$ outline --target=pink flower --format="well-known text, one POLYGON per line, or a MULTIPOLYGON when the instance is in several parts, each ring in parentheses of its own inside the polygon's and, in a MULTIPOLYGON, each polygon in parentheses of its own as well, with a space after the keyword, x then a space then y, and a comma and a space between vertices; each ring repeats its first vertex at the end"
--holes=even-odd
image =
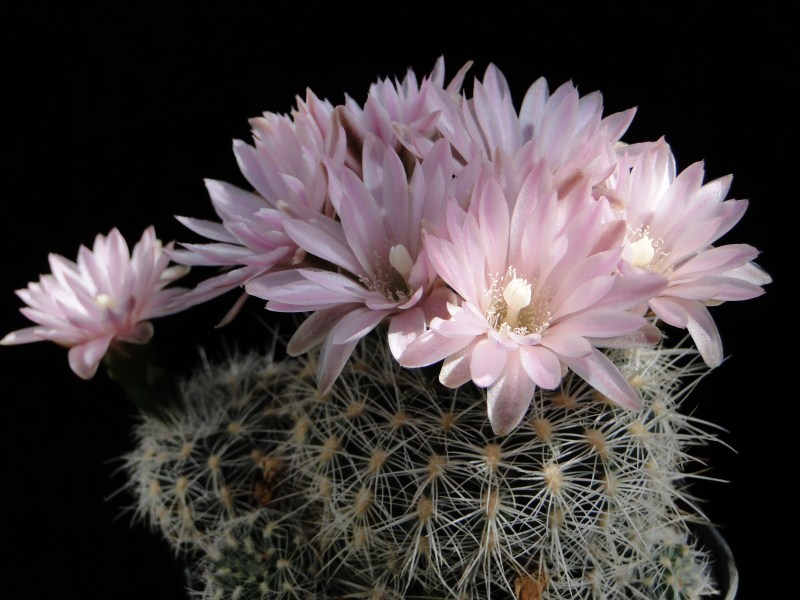
POLYGON ((147 320, 178 312, 185 307, 178 297, 186 290, 182 288, 163 288, 186 273, 187 267, 168 267, 169 257, 151 227, 146 229, 130 255, 125 240, 116 228, 106 237, 98 234, 91 251, 81 245, 76 263, 58 255, 50 254, 49 259, 52 275, 42 275, 38 283, 31 282, 26 289, 17 290, 17 294, 28 306, 19 310, 37 325, 9 333, 0 342, 3 346, 49 340, 70 348, 68 357, 71 369, 83 379, 91 379, 112 341, 119 341, 144 344, 153 336, 153 327, 147 320))
MULTIPOLYGON (((447 239, 428 234, 424 247, 436 273, 460 296, 460 304, 449 303, 449 319, 432 318, 429 330, 412 342, 400 357, 400 363, 409 367, 425 366, 445 358, 440 375, 441 383, 454 388, 471 380, 478 386, 488 388, 488 414, 495 434, 505 435, 521 422, 537 385, 551 390, 560 384, 564 367, 570 368, 610 399, 626 407, 638 407, 638 397, 616 367, 596 348, 604 346, 631 346, 658 341, 659 334, 643 317, 627 310, 647 300, 664 286, 661 278, 630 269, 623 273, 617 272, 626 227, 622 221, 603 222, 606 202, 589 202, 572 218, 559 228, 562 209, 548 165, 541 163, 528 173, 518 195, 509 198, 488 163, 482 172, 466 212, 451 200, 447 215, 447 239)), ((583 193, 590 196, 590 188, 585 184, 583 193)))
POLYGON ((363 109, 351 96, 346 96, 345 104, 336 108, 338 118, 347 133, 349 151, 347 165, 360 175, 362 146, 368 134, 373 135, 400 153, 405 149, 418 158, 424 157, 434 144, 434 139, 438 136, 436 125, 439 114, 435 109, 433 100, 441 95, 450 96, 458 92, 470 63, 465 64, 448 85, 444 86, 445 60, 439 57, 430 75, 425 77, 419 82, 415 73, 410 68, 402 81, 383 79, 371 85, 363 109))
POLYGON ((284 212, 294 210, 330 215, 333 210, 328 199, 328 182, 323 160, 327 160, 330 168, 340 167, 345 160, 345 135, 333 121, 333 106, 308 92, 305 103, 300 99, 292 117, 270 113, 251 120, 255 142, 254 147, 238 140, 234 142, 234 151, 242 172, 257 193, 248 192, 225 182, 208 180, 206 184, 215 210, 222 223, 192 218, 178 217, 181 222, 193 231, 212 240, 209 244, 182 244, 187 250, 172 251, 173 259, 183 264, 233 268, 203 282, 186 297, 187 303, 198 304, 242 285, 253 278, 276 269, 302 264, 305 254, 284 230, 282 222, 284 212))
POLYGON ((284 219, 285 231, 300 248, 334 268, 299 268, 266 275, 250 281, 245 287, 248 293, 268 300, 267 309, 284 312, 317 311, 298 328, 289 345, 289 353, 299 354, 322 342, 317 384, 325 391, 332 385, 359 340, 385 319, 390 319, 389 333, 393 352, 398 356, 410 341, 423 332, 428 319, 444 310, 445 301, 451 294, 445 289, 433 290, 435 275, 422 252, 422 222, 439 220, 444 212, 444 202, 452 183, 450 148, 443 140, 433 147, 425 161, 416 165, 409 181, 398 153, 369 133, 364 144, 362 161, 363 179, 346 167, 339 177, 331 177, 331 199, 339 220, 309 211, 284 219))
POLYGON ((625 260, 634 266, 664 276, 666 287, 649 301, 649 306, 660 319, 673 326, 688 329, 704 360, 711 367, 719 366, 723 357, 720 335, 706 306, 730 300, 742 300, 755 297, 763 293, 762 285, 770 282, 769 276, 751 261, 758 255, 758 250, 747 244, 733 244, 714 247, 713 243, 732 228, 744 214, 747 204, 745 200, 724 200, 731 182, 730 176, 703 184, 704 171, 702 163, 695 163, 676 176, 675 160, 669 148, 663 139, 632 156, 623 156, 617 182, 610 182, 609 196, 613 197, 627 223, 625 260))
POLYGON ((507 83, 501 71, 491 64, 486 70, 483 81, 475 81, 472 98, 459 97, 438 90, 436 99, 431 106, 442 113, 436 124, 440 132, 452 145, 465 165, 479 158, 499 163, 522 154, 530 164, 546 160, 555 178, 555 186, 561 197, 580 181, 586 179, 593 185, 604 180, 612 173, 617 161, 615 145, 627 129, 635 113, 632 109, 602 118, 602 95, 597 91, 581 98, 571 82, 564 83, 550 96, 546 80, 540 78, 528 89, 519 112, 515 110, 507 83))

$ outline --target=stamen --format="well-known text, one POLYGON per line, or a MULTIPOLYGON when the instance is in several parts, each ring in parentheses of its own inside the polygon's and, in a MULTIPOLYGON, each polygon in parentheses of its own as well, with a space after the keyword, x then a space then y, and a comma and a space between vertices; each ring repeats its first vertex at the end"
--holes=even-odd
POLYGON ((104 293, 101 293, 96 296, 95 301, 100 308, 111 309, 116 308, 116 301, 110 296, 104 293))
POLYGON ((634 266, 657 272, 662 271, 665 261, 670 253, 663 250, 663 239, 659 237, 650 237, 650 228, 646 226, 635 229, 628 227, 631 252, 631 262, 634 266))
POLYGON ((631 243, 632 259, 632 264, 637 267, 646 268, 652 261, 655 255, 655 250, 652 239, 645 233, 640 239, 635 242, 631 243))
POLYGON ((389 264, 407 281, 414 265, 414 262, 405 246, 399 244, 391 247, 389 254, 389 264))
POLYGON ((516 327, 520 310, 529 305, 531 301, 531 286, 526 279, 514 277, 505 287, 503 291, 503 297, 507 304, 507 308, 505 320, 508 325, 513 328, 516 327))
POLYGON ((359 280, 370 290, 379 292, 392 302, 406 302, 414 292, 407 283, 414 264, 412 257, 405 246, 399 244, 391 247, 389 251, 389 265, 387 265, 377 252, 375 254, 374 279, 363 278, 359 280))
POLYGON ((485 304, 486 308, 484 314, 487 321, 495 330, 506 336, 512 333, 524 336, 533 333, 542 333, 549 325, 551 314, 547 309, 549 298, 534 297, 535 280, 530 284, 526 278, 517 277, 515 267, 509 267, 503 278, 498 274, 490 277, 490 285, 484 289, 485 304))

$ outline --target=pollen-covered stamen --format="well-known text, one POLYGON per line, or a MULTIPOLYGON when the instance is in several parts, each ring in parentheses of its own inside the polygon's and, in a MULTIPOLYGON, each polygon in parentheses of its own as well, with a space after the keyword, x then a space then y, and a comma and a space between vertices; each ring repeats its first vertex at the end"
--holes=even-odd
POLYGON ((492 276, 490 286, 483 291, 486 302, 485 317, 491 326, 500 333, 507 335, 513 332, 519 335, 527 335, 533 333, 542 333, 548 326, 552 314, 547 310, 548 298, 537 297, 534 293, 535 283, 528 283, 527 279, 518 277, 514 267, 510 267, 502 278, 498 275, 492 276))

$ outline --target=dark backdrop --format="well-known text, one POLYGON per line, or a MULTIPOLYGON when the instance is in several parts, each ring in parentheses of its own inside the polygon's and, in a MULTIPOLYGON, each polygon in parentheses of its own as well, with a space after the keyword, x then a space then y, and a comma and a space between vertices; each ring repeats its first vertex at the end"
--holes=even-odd
MULTIPOLYGON (((796 175, 798 55, 787 16, 762 1, 752 10, 720 13, 697 2, 688 7, 662 2, 660 12, 628 7, 538 11, 527 17, 495 2, 471 13, 464 6, 450 14, 404 4, 386 4, 384 14, 342 5, 325 10, 270 2, 208 12, 161 1, 156 9, 138 5, 55 11, 40 5, 3 14, 3 128, 0 335, 26 324, 13 291, 47 270, 46 255, 51 251, 74 257, 78 246, 116 225, 130 241, 153 223, 162 239, 196 239, 171 217, 175 214, 212 218, 202 178, 211 177, 245 185, 231 153, 232 138, 250 139, 247 118, 266 110, 285 113, 306 87, 338 104, 346 91, 362 102, 369 84, 379 75, 402 76, 409 65, 422 76, 443 53, 450 73, 472 58, 478 75, 492 61, 504 71, 518 100, 535 78, 545 74, 553 88, 571 77, 583 93, 601 89, 608 113, 637 105, 640 110, 625 140, 644 141, 667 135, 681 168, 705 157, 708 178, 735 173, 731 197, 752 199, 747 216, 725 240, 752 243, 764 251, 759 261, 778 279, 764 298, 714 309, 729 359, 700 386, 689 403, 693 410, 728 430, 721 437, 739 453, 722 448, 707 450, 712 476, 731 481, 697 486, 709 515, 721 525, 737 556, 743 580, 741 598, 760 598, 764 574, 781 563, 777 548, 769 542, 788 527, 796 509, 786 486, 795 479, 790 444, 796 436, 794 369, 774 340, 777 334, 792 348, 795 313, 782 310, 796 249, 796 175)), ((182 599, 182 571, 165 544, 123 512, 131 499, 114 493, 122 484, 115 459, 130 448, 133 411, 104 374, 87 384, 70 374, 64 351, 48 343, 0 349, 3 396, 1 490, 3 588, 14 598, 182 599)), ((265 335, 255 319, 264 312, 254 300, 239 323, 223 333, 211 329, 232 300, 227 298, 157 323, 157 336, 189 369, 201 343, 215 357, 238 336, 241 346, 258 345, 265 335)))

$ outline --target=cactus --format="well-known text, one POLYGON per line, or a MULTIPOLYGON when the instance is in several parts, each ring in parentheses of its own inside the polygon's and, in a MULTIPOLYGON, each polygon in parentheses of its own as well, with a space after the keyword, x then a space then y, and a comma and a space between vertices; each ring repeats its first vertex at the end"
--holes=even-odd
POLYGON ((610 351, 609 355, 639 392, 644 408, 633 412, 611 404, 576 376, 568 374, 558 391, 538 391, 524 424, 505 438, 494 436, 487 421, 484 392, 470 386, 448 391, 423 370, 399 369, 379 341, 369 339, 328 394, 320 396, 312 377, 316 366, 310 358, 280 360, 248 355, 205 370, 184 384, 184 406, 164 423, 149 418, 138 428, 139 446, 127 459, 140 514, 161 530, 177 549, 190 548, 196 591, 203 600, 282 598, 506 598, 532 600, 639 598, 687 600, 713 592, 706 555, 689 533, 689 522, 703 519, 686 485, 691 478, 691 447, 716 440, 697 420, 680 412, 680 404, 705 370, 694 351, 682 347, 610 351), (220 457, 217 470, 210 467, 212 456, 220 457))
POLYGON ((197 597, 203 600, 255 600, 265 598, 272 598, 284 600, 317 600, 322 596, 317 592, 315 574, 316 562, 313 552, 313 546, 305 539, 301 525, 285 520, 285 514, 265 508, 250 513, 241 518, 227 524, 224 530, 219 532, 213 548, 195 565, 194 582, 197 597))
POLYGON ((189 549, 207 549, 215 545, 218 528, 268 503, 274 493, 275 475, 281 464, 273 454, 285 430, 286 410, 278 399, 282 389, 294 382, 303 366, 296 362, 276 363, 273 358, 250 354, 232 358, 223 365, 213 367, 206 363, 205 368, 183 384, 181 405, 169 412, 164 420, 146 415, 136 430, 137 446, 125 459, 125 467, 130 475, 129 484, 137 501, 135 514, 161 533, 173 546, 177 552, 189 549))

